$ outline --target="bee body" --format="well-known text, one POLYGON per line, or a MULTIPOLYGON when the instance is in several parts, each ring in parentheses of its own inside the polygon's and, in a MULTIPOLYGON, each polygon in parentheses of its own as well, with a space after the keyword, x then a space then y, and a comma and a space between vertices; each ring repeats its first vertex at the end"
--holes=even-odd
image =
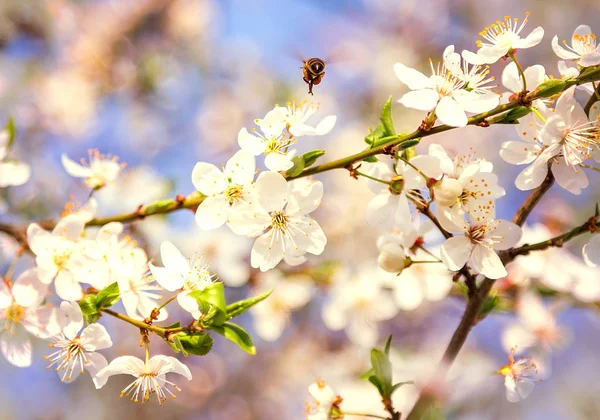
POLYGON ((325 71, 326 64, 324 60, 315 57, 303 61, 303 80, 308 84, 309 90, 309 94, 313 95, 313 86, 320 84, 322 80, 325 75, 325 71))

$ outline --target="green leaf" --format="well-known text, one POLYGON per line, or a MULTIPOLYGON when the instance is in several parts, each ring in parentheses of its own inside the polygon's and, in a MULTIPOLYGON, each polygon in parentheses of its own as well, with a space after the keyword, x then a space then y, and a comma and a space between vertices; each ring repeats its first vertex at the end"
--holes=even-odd
POLYGON ((371 349, 371 360, 374 372, 381 385, 381 395, 385 398, 391 396, 392 382, 392 366, 386 354, 382 351, 378 349, 371 349))
POLYGON ((3 130, 7 131, 9 137, 8 140, 7 145, 7 149, 10 149, 12 145, 13 144, 17 134, 16 126, 12 117, 9 117, 3 129, 3 130))
POLYGON ((506 113, 501 116, 503 117, 494 123, 501 124, 514 124, 518 123, 518 120, 532 112, 530 107, 521 106, 516 108, 515 108, 506 113))
POLYGON ((96 296, 96 306, 98 309, 107 308, 112 306, 119 301, 120 297, 120 291, 117 282, 114 282, 100 291, 96 296))
POLYGON ((184 352, 184 354, 187 353, 199 356, 203 356, 209 353, 212 348, 214 340, 211 336, 205 333, 193 333, 195 334, 183 335, 178 335, 177 337, 180 344, 184 352))
POLYGON ((375 146, 377 141, 378 140, 384 137, 385 137, 385 128, 383 124, 379 124, 374 131, 373 131, 368 135, 364 139, 366 143, 370 145, 371 148, 375 146))
POLYGON ((478 319, 479 321, 485 318, 486 316, 497 308, 500 302, 500 300, 497 294, 494 293, 487 296, 482 305, 478 315, 478 319))
POLYGON ((373 369, 372 368, 370 369, 359 377, 359 379, 362 379, 367 380, 372 376, 375 374, 373 369))
POLYGON ((273 291, 272 289, 262 294, 248 299, 235 302, 231 304, 226 307, 226 311, 228 319, 230 319, 240 315, 247 311, 247 310, 253 306, 269 297, 273 291))
POLYGON ((256 349, 250 336, 247 331, 237 324, 226 322, 219 326, 214 325, 209 328, 214 331, 237 344, 241 349, 252 355, 256 355, 256 349))
POLYGON ((304 159, 300 156, 296 156, 292 158, 293 165, 294 166, 286 171, 286 175, 289 177, 295 177, 297 176, 304 170, 305 166, 304 159))
POLYGON ((171 339, 175 341, 165 340, 166 342, 175 353, 182 353, 187 358, 188 354, 183 347, 179 339, 179 335, 176 335, 171 339))
POLYGON ((557 94, 561 92, 565 89, 567 83, 563 80, 557 79, 550 79, 540 84, 535 90, 540 97, 550 97, 557 94))
POLYGON ((181 326, 181 323, 178 321, 170 325, 162 327, 163 328, 169 330, 170 330, 182 327, 181 326))
POLYGON ((371 382, 377 389, 380 395, 384 395, 384 390, 382 385, 379 379, 375 375, 368 377, 369 382, 371 382))
POLYGON ((398 144, 400 150, 405 150, 406 152, 412 154, 406 158, 409 160, 413 157, 416 156, 416 152, 413 150, 410 152, 408 152, 408 149, 410 149, 419 144, 421 140, 422 139, 418 138, 416 139, 412 139, 406 140, 398 144))
POLYGON ((325 150, 319 149, 311 151, 310 151, 301 156, 304 162, 304 168, 309 167, 313 165, 317 160, 319 158, 325 154, 325 150))
POLYGON ((399 388, 405 385, 414 385, 414 381, 402 381, 404 382, 400 382, 393 385, 391 389, 390 396, 394 392, 399 388))
POLYGON ((385 355, 389 357, 389 354, 391 346, 392 335, 390 334, 386 340, 385 346, 384 347, 384 351, 385 355))
POLYGON ((378 162, 378 161, 377 157, 373 156, 369 156, 369 157, 363 159, 363 161, 371 163, 378 162))
POLYGON ((79 301, 79 305, 81 309, 84 318, 87 324, 93 323, 97 321, 100 315, 100 312, 96 304, 96 295, 87 295, 79 301))
POLYGON ((385 134, 387 136, 395 136, 396 132, 394 124, 391 113, 392 111, 392 96, 390 96, 387 101, 383 106, 381 114, 380 119, 383 125, 385 134))
POLYGON ((209 303, 216 312, 211 316, 211 324, 220 325, 227 320, 227 311, 224 290, 224 284, 221 282, 217 282, 202 290, 197 290, 190 293, 188 295, 196 300, 201 307, 202 308, 207 308, 204 302, 209 303))

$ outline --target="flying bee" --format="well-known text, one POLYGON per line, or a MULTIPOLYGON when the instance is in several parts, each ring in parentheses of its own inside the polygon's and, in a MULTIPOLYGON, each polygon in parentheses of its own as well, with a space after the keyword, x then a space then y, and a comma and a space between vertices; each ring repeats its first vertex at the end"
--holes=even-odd
POLYGON ((325 69, 326 65, 325 61, 319 58, 314 57, 306 60, 303 60, 303 64, 302 68, 303 72, 303 79, 308 85, 309 91, 307 92, 313 96, 313 86, 320 84, 322 80, 325 75, 325 69))

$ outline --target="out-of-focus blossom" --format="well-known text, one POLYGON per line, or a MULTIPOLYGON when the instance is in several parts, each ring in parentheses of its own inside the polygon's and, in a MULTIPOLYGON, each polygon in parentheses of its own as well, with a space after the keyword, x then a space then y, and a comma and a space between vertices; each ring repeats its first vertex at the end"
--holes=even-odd
POLYGON ((178 304, 196 318, 202 315, 196 300, 188 296, 193 290, 203 290, 213 284, 213 276, 208 269, 210 264, 202 262, 202 257, 195 256, 191 259, 186 259, 176 247, 170 241, 165 241, 160 245, 161 259, 164 267, 158 267, 151 263, 149 265, 151 271, 158 284, 168 291, 182 290, 177 295, 178 304))
POLYGON ((514 403, 526 398, 532 392, 536 382, 538 381, 537 374, 537 369, 536 365, 531 357, 523 357, 515 360, 515 350, 513 349, 508 355, 509 363, 497 372, 505 377, 505 383, 507 400, 514 403))
POLYGON ((588 266, 593 267, 600 265, 600 235, 594 235, 590 240, 583 248, 583 256, 585 261, 588 266))
POLYGON ((428 77, 416 70, 399 63, 394 65, 395 75, 412 90, 401 97, 398 102, 408 107, 425 111, 435 110, 435 115, 444 124, 457 127, 467 126, 467 117, 466 112, 478 113, 487 111, 498 105, 499 100, 498 95, 483 86, 480 79, 484 79, 486 75, 477 74, 478 67, 473 75, 466 68, 463 72, 459 63, 452 59, 454 47, 450 45, 444 53, 444 62, 436 69, 431 61, 431 69, 432 75, 428 77), (478 89, 471 90, 467 79, 471 80, 473 84, 479 84, 478 89), (451 70, 456 68, 461 69, 460 73, 451 70))
POLYGON ((555 312, 561 307, 556 305, 551 309, 546 308, 541 299, 532 292, 525 292, 519 298, 517 304, 517 310, 518 322, 509 325, 502 334, 502 342, 505 349, 515 348, 519 351, 531 349, 537 363, 537 367, 541 377, 546 378, 551 374, 551 355, 552 349, 562 349, 568 342, 570 337, 567 331, 557 325, 555 312))
POLYGON ((436 157, 425 155, 419 155, 410 160, 411 165, 399 160, 394 167, 391 163, 377 162, 369 165, 366 170, 367 175, 384 182, 368 180, 369 187, 376 195, 369 203, 367 207, 367 222, 373 226, 390 226, 397 225, 402 231, 410 231, 411 221, 409 199, 422 200, 411 191, 426 187, 426 180, 415 168, 419 170, 428 177, 437 179, 441 176, 440 161, 436 157))
POLYGON ((281 174, 274 172, 262 172, 257 179, 255 187, 258 204, 235 216, 230 222, 233 232, 241 232, 245 231, 248 236, 258 237, 254 243, 251 253, 251 263, 252 267, 265 271, 275 267, 282 259, 296 265, 296 260, 308 253, 319 256, 325 248, 327 240, 323 231, 317 222, 307 215, 312 212, 320 205, 323 194, 323 184, 319 181, 310 181, 307 188, 300 190, 290 185, 281 174))
POLYGON ((167 380, 165 376, 168 373, 176 373, 183 376, 188 380, 192 380, 192 375, 188 367, 175 358, 168 356, 158 355, 151 358, 145 362, 138 358, 131 356, 122 356, 112 360, 110 364, 98 372, 96 376, 98 382, 103 386, 111 375, 128 374, 136 377, 136 380, 130 384, 121 391, 121 396, 129 396, 131 401, 144 403, 150 400, 154 393, 160 406, 170 397, 174 398, 177 396, 168 388, 171 387, 180 392, 180 389, 174 383, 167 380))
POLYGON ((271 111, 261 120, 259 119, 255 120, 256 124, 265 132, 275 131, 285 129, 294 137, 299 137, 309 135, 324 135, 329 133, 333 128, 338 118, 334 115, 326 116, 313 127, 306 123, 319 109, 319 105, 312 102, 304 101, 298 104, 294 101, 286 103, 286 107, 276 107, 271 111))
POLYGON ((515 245, 521 237, 521 230, 519 226, 507 221, 482 218, 480 221, 472 221, 464 226, 463 230, 464 236, 457 236, 447 239, 441 247, 441 258, 450 270, 459 271, 465 264, 469 263, 475 271, 493 279, 497 279, 506 276, 507 272, 496 251, 508 249, 515 245))
POLYGON ((63 154, 61 158, 63 165, 68 174, 74 177, 83 178, 86 185, 90 188, 95 189, 99 189, 108 184, 115 182, 121 171, 123 164, 118 162, 118 158, 109 156, 102 155, 96 150, 89 151, 89 162, 82 161, 81 165, 68 158, 67 154, 63 154))
POLYGON ((349 339, 354 343, 363 347, 371 347, 376 344, 378 336, 377 322, 391 319, 397 314, 398 310, 390 294, 383 290, 380 282, 376 280, 390 274, 382 271, 376 266, 365 266, 352 273, 345 269, 341 269, 336 273, 334 287, 329 294, 329 300, 323 308, 322 315, 326 326, 332 330, 338 330, 345 329, 349 339))
POLYGON ((254 293, 261 294, 273 289, 273 293, 264 301, 250 309, 254 322, 254 327, 258 335, 263 339, 267 341, 274 341, 279 338, 290 321, 290 313, 304 306, 309 302, 315 292, 315 288, 311 278, 305 275, 293 275, 285 276, 280 270, 274 269, 259 276, 259 284, 257 288, 253 289, 254 293))
POLYGON ((241 149, 229 160, 222 171, 215 166, 204 162, 196 163, 192 173, 192 181, 196 189, 206 196, 196 211, 196 222, 202 230, 209 230, 217 228, 227 222, 229 225, 229 217, 231 213, 237 211, 240 206, 251 203, 252 199, 251 191, 255 173, 255 157, 241 149))
POLYGON ((555 36, 552 40, 552 48, 556 55, 562 59, 575 61, 580 67, 587 67, 600 64, 600 45, 596 45, 597 43, 596 34, 592 33, 591 28, 587 25, 579 25, 572 35, 571 46, 568 46, 566 40, 562 41, 566 48, 559 45, 558 36, 555 36))
POLYGON ((103 386, 107 378, 99 379, 95 375, 108 364, 104 356, 95 351, 111 347, 113 343, 105 327, 98 323, 94 323, 84 327, 83 315, 78 303, 63 301, 60 306, 57 316, 61 332, 53 337, 53 342, 50 347, 59 349, 44 358, 49 362, 48 369, 53 367, 63 382, 72 382, 86 369, 90 374, 96 387, 99 388, 103 386))
POLYGON ((480 34, 484 40, 477 40, 478 52, 474 53, 466 50, 462 52, 463 57, 469 62, 473 64, 492 64, 513 51, 534 47, 540 43, 544 35, 544 30, 541 26, 536 28, 523 39, 520 35, 525 26, 528 21, 529 13, 526 13, 526 17, 519 26, 518 19, 505 16, 504 21, 499 21, 485 28, 480 34))
POLYGON ((29 269, 21 274, 10 288, 4 280, 0 278, 0 322, 3 326, 0 336, 0 350, 7 361, 18 367, 26 367, 31 365, 32 359, 32 344, 28 333, 44 338, 48 336, 46 328, 51 318, 52 308, 48 306, 40 306, 46 297, 48 286, 39 281, 36 269, 29 269))
POLYGON ((340 396, 335 394, 331 387, 324 382, 320 380, 315 383, 311 384, 308 389, 310 395, 314 398, 315 402, 312 406, 309 402, 307 405, 307 420, 328 420, 331 418, 339 418, 336 416, 341 415, 340 410, 340 406, 342 399, 340 396))
POLYGON ((14 159, 8 158, 9 146, 9 140, 10 136, 7 130, 0 131, 0 188, 22 185, 28 181, 31 175, 31 169, 29 165, 23 162, 14 159))

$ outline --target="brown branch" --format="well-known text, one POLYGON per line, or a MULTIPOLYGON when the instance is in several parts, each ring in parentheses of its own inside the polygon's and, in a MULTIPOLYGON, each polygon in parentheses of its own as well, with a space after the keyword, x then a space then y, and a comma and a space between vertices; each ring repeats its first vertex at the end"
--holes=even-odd
POLYGON ((584 107, 584 110, 586 114, 589 118, 590 112, 592 107, 595 102, 600 101, 600 82, 595 88, 594 93, 593 91, 588 101, 584 107))
POLYGON ((513 223, 517 224, 519 226, 523 226, 526 220, 534 208, 543 196, 552 186, 554 182, 554 177, 551 170, 550 166, 550 162, 548 165, 548 173, 542 184, 531 192, 525 200, 517 211, 513 219, 513 223))

